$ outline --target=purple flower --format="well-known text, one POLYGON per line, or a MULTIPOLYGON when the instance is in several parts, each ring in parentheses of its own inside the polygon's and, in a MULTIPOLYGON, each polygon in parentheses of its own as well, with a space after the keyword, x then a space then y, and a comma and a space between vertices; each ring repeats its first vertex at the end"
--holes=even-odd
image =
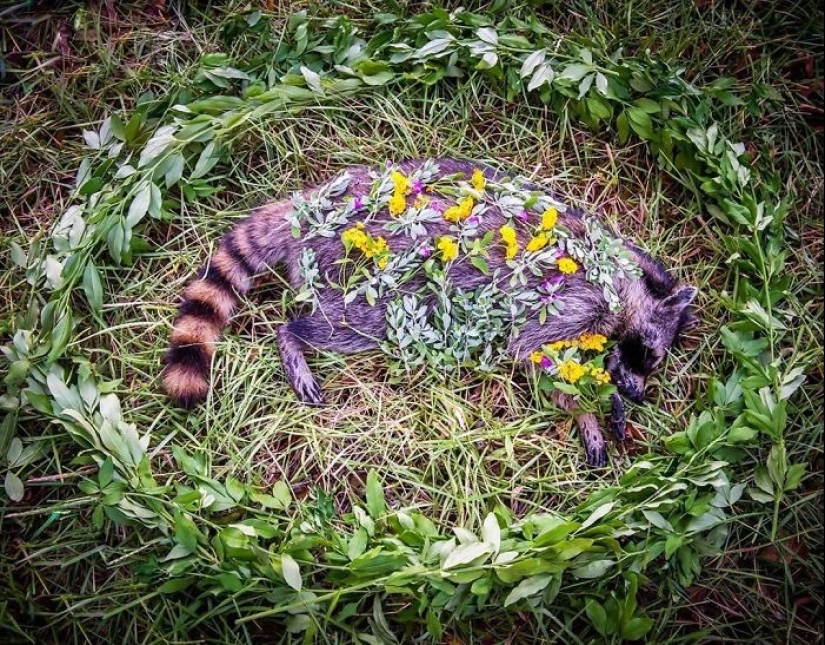
POLYGON ((363 198, 359 196, 360 197, 356 197, 353 203, 353 208, 356 212, 360 210, 364 207, 363 198))
POLYGON ((556 285, 562 282, 563 282, 564 278, 563 274, 559 273, 555 273, 557 274, 552 275, 549 281, 552 285, 556 285))
POLYGON ((393 162, 389 159, 388 158, 385 162, 385 166, 387 169, 392 168, 393 164, 393 162))
POLYGON ((529 219, 529 215, 527 211, 523 210, 518 213, 517 213, 516 217, 523 222, 525 222, 529 219))
POLYGON ((423 184, 420 180, 416 180, 413 184, 412 189, 412 193, 413 195, 417 195, 422 192, 424 188, 423 184))
POLYGON ((476 215, 471 215, 466 221, 467 224, 472 226, 476 226, 480 223, 480 218, 476 215))
POLYGON ((547 356, 543 356, 539 364, 541 368, 547 369, 551 369, 549 368, 553 367, 553 363, 551 359, 547 356))
POLYGON ((432 253, 432 248, 426 245, 422 245, 419 249, 419 254, 425 259, 430 257, 432 253))

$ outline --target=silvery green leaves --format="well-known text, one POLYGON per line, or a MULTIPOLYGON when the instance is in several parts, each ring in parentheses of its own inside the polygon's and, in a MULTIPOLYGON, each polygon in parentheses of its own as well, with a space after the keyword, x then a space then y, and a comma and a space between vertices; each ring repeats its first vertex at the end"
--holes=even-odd
POLYGON ((287 216, 287 220, 290 224, 293 237, 302 237, 307 240, 317 236, 326 237, 334 237, 337 233, 337 229, 346 225, 354 211, 354 201, 335 202, 334 198, 338 197, 345 193, 351 180, 349 173, 344 172, 308 196, 300 192, 293 193, 292 200, 293 209, 287 216))
POLYGON ((497 45, 498 47, 498 37, 495 29, 488 27, 482 27, 476 31, 477 40, 469 42, 468 47, 471 55, 481 59, 476 66, 476 69, 482 70, 492 68, 497 64, 498 60, 497 45))
POLYGON ((532 91, 540 89, 545 85, 550 85, 554 79, 555 73, 550 61, 546 61, 546 49, 540 49, 526 57, 521 67, 519 74, 522 79, 530 78, 527 84, 527 90, 532 91))
POLYGON ((403 232, 413 240, 427 235, 426 224, 440 222, 443 218, 442 214, 434 209, 427 206, 418 209, 413 206, 400 215, 388 221, 384 226, 387 231, 393 234, 397 234, 403 232))
POLYGON ((318 291, 321 286, 320 281, 320 273, 315 252, 312 248, 306 248, 303 249, 299 262, 299 270, 303 283, 303 289, 296 295, 295 300, 299 302, 311 301, 313 313, 318 305, 318 291))
POLYGON ((607 233, 593 217, 587 216, 583 219, 587 234, 582 237, 573 237, 565 227, 559 226, 556 230, 559 240, 559 247, 582 265, 585 278, 592 283, 603 286, 603 294, 612 312, 621 311, 622 305, 615 283, 619 279, 637 279, 642 273, 632 254, 621 240, 607 233))
POLYGON ((364 297, 370 306, 374 306, 378 299, 402 285, 410 279, 423 260, 417 248, 412 246, 405 253, 391 255, 386 267, 373 273, 367 266, 360 267, 349 280, 345 290, 344 301, 345 305, 352 303, 359 297, 364 297))
POLYGON ((509 296, 498 288, 494 281, 474 290, 452 289, 448 281, 435 279, 432 286, 439 285, 436 304, 432 307, 425 306, 418 295, 407 295, 389 302, 387 311, 388 339, 382 346, 385 352, 399 360, 402 367, 407 370, 427 364, 439 369, 453 369, 459 366, 474 367, 482 371, 489 371, 505 359, 504 348, 511 332, 511 316, 509 296))

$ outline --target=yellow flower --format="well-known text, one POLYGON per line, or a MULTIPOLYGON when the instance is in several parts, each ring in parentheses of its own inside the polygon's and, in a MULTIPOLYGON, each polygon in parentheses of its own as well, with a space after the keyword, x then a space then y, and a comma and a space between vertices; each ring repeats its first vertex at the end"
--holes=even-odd
POLYGON ((465 219, 469 217, 474 207, 474 200, 471 196, 467 196, 459 203, 459 207, 461 219, 465 219))
POLYGON ((442 259, 446 262, 454 260, 458 254, 458 245, 452 237, 444 236, 439 239, 437 244, 437 248, 442 254, 442 259))
POLYGON ((387 265, 389 260, 389 256, 385 255, 377 260, 376 263, 378 267, 381 271, 385 269, 387 265))
POLYGON ((518 245, 515 231, 510 225, 505 225, 500 228, 501 236, 506 245, 506 260, 512 260, 518 252, 518 245))
POLYGON ((471 180, 471 184, 476 190, 480 191, 484 190, 486 184, 486 180, 483 173, 480 169, 476 169, 473 173, 471 180))
POLYGON ((558 212, 555 207, 551 207, 542 212, 542 224, 541 226, 544 231, 548 231, 554 228, 556 225, 558 217, 558 212))
POLYGON ((366 250, 368 242, 368 237, 363 230, 363 223, 360 226, 356 225, 356 227, 345 230, 341 237, 342 241, 347 249, 354 247, 357 248, 363 252, 366 250))
POLYGON ((390 213, 395 216, 402 214, 406 209, 406 201, 403 192, 395 192, 389 200, 388 204, 390 213))
POLYGON ((578 264, 570 258, 566 257, 558 260, 557 264, 559 271, 565 274, 571 274, 575 273, 578 269, 578 264))
POLYGON ((416 198, 413 205, 414 209, 420 210, 427 206, 430 202, 430 198, 420 193, 416 198))
POLYGON ((607 340, 605 336, 598 334, 584 333, 579 337, 578 342, 579 347, 584 350, 591 350, 599 352, 604 351, 604 347, 607 340))
POLYGON ((548 351, 556 353, 560 351, 565 348, 565 341, 556 341, 545 346, 548 351))
POLYGON ((444 213, 444 217, 447 221, 454 222, 461 221, 469 217, 474 206, 474 202, 473 198, 468 196, 462 200, 457 204, 446 209, 444 213))
POLYGON ((371 257, 374 255, 379 255, 384 252, 389 250, 387 242, 384 237, 379 236, 371 239, 366 253, 367 257, 371 257))
POLYGON ((569 360, 562 363, 558 369, 559 376, 563 379, 571 383, 575 383, 587 373, 586 368, 576 361, 569 360))
POLYGON ((390 178, 394 186, 394 192, 401 195, 408 194, 411 190, 411 185, 409 179, 402 173, 396 170, 391 172, 390 178))
POLYGON ((611 378, 609 373, 605 369, 597 367, 593 367, 589 370, 591 375, 597 383, 602 384, 607 384, 611 382, 611 378))
POLYGON ((544 357, 544 353, 540 351, 535 351, 531 353, 530 358, 531 362, 537 364, 541 363, 544 357))
POLYGON ((500 228, 500 233, 503 240, 506 244, 511 244, 516 243, 516 235, 515 231, 510 225, 505 225, 500 228))
POLYGON ((529 252, 535 252, 540 250, 547 246, 549 240, 546 234, 542 233, 533 237, 527 244, 526 249, 529 252))

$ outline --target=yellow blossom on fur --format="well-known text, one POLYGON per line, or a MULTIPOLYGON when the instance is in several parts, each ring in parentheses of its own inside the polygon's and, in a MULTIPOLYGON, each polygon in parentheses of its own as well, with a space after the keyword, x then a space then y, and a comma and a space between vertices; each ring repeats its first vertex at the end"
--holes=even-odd
POLYGON ((341 238, 343 243, 348 249, 353 247, 357 248, 363 252, 365 252, 368 244, 368 236, 363 230, 363 224, 360 226, 356 225, 356 227, 350 228, 343 232, 341 238))
POLYGON ((342 233, 341 238, 343 243, 348 250, 355 248, 359 250, 367 258, 372 258, 378 255, 377 262, 380 269, 385 268, 389 259, 389 247, 387 241, 383 236, 373 237, 366 232, 363 223, 358 222, 355 226, 348 229, 342 233))
POLYGON ((587 371, 586 368, 576 361, 568 360, 559 365, 558 370, 559 375, 562 379, 571 383, 575 383, 585 375, 587 371))
POLYGON ((505 225, 500 228, 501 236, 506 246, 506 260, 512 260, 518 252, 518 245, 515 230, 510 225, 505 225))
POLYGON ((409 179, 404 174, 394 169, 391 173, 390 178, 394 187, 394 193, 403 195, 411 192, 411 185, 409 179))
POLYGON ((472 197, 468 196, 463 199, 457 204, 446 209, 444 213, 444 217, 447 221, 454 222, 458 222, 468 218, 470 215, 475 204, 472 197))
POLYGON ((437 245, 437 249, 442 253, 442 259, 446 262, 454 260, 458 254, 458 245, 452 237, 444 236, 439 239, 437 245))
POLYGON ((592 367, 589 371, 590 374, 597 383, 602 384, 607 384, 611 382, 611 378, 609 373, 605 369, 598 367, 592 367))
POLYGON ((605 343, 607 342, 607 338, 601 334, 583 333, 578 340, 578 346, 584 350, 590 350, 600 352, 604 351, 605 343))
POLYGON ((545 345, 545 347, 548 351, 557 353, 564 349, 574 347, 578 347, 578 341, 574 339, 575 340, 564 340, 556 341, 552 343, 545 345))
POLYGON ((486 184, 486 180, 483 173, 480 169, 476 169, 473 173, 471 180, 471 184, 476 190, 480 191, 484 190, 486 184))
POLYGON ((543 233, 540 233, 532 238, 527 244, 526 249, 529 252, 535 252, 540 250, 547 246, 549 239, 547 235, 543 233))
POLYGON ((390 213, 394 216, 397 216, 403 213, 406 209, 406 201, 403 192, 396 192, 390 197, 388 205, 390 213))
POLYGON ((557 264, 559 271, 565 274, 571 274, 575 273, 578 269, 578 265, 575 261, 570 258, 565 257, 558 260, 557 264))
POLYGON ((556 225, 558 218, 558 212, 556 208, 551 207, 542 212, 542 222, 541 226, 544 231, 548 231, 553 229, 556 225))
POLYGON ((544 353, 540 351, 535 351, 531 353, 530 358, 531 362, 535 363, 536 364, 540 364, 544 358, 544 353))

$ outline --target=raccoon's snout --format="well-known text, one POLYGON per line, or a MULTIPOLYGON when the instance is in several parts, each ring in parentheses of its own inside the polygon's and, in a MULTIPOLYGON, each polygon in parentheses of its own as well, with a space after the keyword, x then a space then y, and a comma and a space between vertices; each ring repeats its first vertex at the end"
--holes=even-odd
POLYGON ((620 394, 634 403, 641 404, 644 402, 645 388, 646 383, 645 378, 631 371, 619 358, 615 352, 608 356, 605 365, 606 369, 611 374, 611 379, 616 386, 620 394))

